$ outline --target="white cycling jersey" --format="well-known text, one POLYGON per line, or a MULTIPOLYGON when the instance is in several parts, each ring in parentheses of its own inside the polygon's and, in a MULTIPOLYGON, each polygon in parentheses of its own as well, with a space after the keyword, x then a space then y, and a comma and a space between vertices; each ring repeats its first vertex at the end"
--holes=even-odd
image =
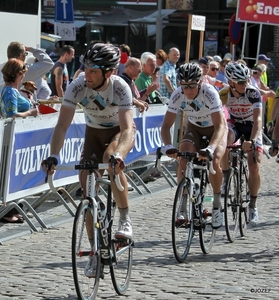
POLYGON ((62 105, 74 108, 74 110, 79 102, 83 108, 85 115, 86 124, 91 127, 96 128, 102 128, 115 127, 119 125, 119 121, 118 110, 129 110, 133 108, 132 95, 131 90, 127 83, 120 77, 113 75, 109 78, 109 83, 105 90, 101 91, 97 91, 86 87, 85 74, 82 74, 69 85, 66 91, 62 105))
POLYGON ((168 109, 169 112, 177 114, 180 108, 184 111, 188 117, 188 121, 195 125, 199 127, 206 127, 213 126, 211 114, 215 112, 222 111, 222 103, 219 97, 217 90, 210 84, 202 83, 198 94, 195 99, 191 100, 187 99, 187 98, 183 92, 181 87, 178 87, 172 94, 169 102, 168 109))
POLYGON ((223 102, 226 106, 231 119, 235 121, 240 123, 247 122, 253 122, 253 110, 258 108, 262 108, 262 101, 260 93, 258 89, 250 85, 248 85, 244 94, 237 98, 230 92, 229 88, 225 88, 222 90, 220 92, 223 102))

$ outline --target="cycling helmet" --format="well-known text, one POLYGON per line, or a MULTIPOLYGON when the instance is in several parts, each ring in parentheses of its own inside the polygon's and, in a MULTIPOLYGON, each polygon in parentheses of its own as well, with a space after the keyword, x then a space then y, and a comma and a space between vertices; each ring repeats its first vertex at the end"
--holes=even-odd
POLYGON ((225 76, 230 80, 237 83, 239 81, 246 81, 249 77, 250 79, 250 71, 248 67, 242 63, 235 62, 231 62, 227 64, 225 68, 225 76))
POLYGON ((185 83, 194 81, 199 82, 202 76, 202 70, 200 66, 196 63, 185 63, 179 67, 178 74, 178 79, 179 79, 181 83, 185 83))
POLYGON ((106 71, 109 70, 116 69, 118 66, 120 58, 120 49, 110 44, 96 43, 95 43, 88 48, 85 54, 81 56, 80 61, 85 67, 94 68, 98 68, 106 71))

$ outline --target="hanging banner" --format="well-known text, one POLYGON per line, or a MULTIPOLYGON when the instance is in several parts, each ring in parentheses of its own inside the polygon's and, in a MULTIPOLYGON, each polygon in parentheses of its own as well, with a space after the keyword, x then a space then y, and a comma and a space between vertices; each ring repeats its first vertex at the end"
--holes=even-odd
POLYGON ((236 20, 241 22, 262 23, 266 24, 275 25, 279 24, 279 2, 274 0, 239 0, 237 8, 237 15, 236 20))

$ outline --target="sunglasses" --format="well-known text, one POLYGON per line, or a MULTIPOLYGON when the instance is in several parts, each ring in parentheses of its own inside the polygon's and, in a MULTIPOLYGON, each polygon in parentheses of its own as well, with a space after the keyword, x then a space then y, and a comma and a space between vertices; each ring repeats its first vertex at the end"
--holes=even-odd
POLYGON ((235 82, 239 85, 247 85, 248 83, 247 79, 246 81, 241 81, 235 82))
POLYGON ((190 89, 188 88, 192 89, 196 88, 199 84, 200 83, 194 83, 192 84, 181 84, 182 89, 190 89))
POLYGON ((219 71, 219 68, 211 68, 211 71, 219 71))

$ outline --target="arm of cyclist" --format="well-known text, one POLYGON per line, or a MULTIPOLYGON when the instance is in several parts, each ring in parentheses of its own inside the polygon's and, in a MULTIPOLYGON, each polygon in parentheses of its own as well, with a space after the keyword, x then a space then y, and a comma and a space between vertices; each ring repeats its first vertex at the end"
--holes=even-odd
POLYGON ((254 145, 256 141, 258 136, 260 135, 262 128, 262 108, 254 108, 253 111, 253 125, 249 141, 244 141, 242 146, 243 148, 243 150, 247 151, 251 150, 252 146, 254 145))
POLYGON ((170 130, 176 119, 176 114, 172 113, 167 111, 165 115, 163 123, 161 129, 161 135, 163 142, 165 146, 164 149, 166 153, 167 156, 172 158, 176 158, 177 156, 178 149, 173 146, 172 144, 172 140, 170 130))
POLYGON ((61 149, 63 145, 65 136, 68 128, 69 128, 75 112, 75 109, 68 107, 62 105, 61 107, 59 116, 57 124, 54 129, 51 140, 50 147, 50 157, 43 161, 42 163, 42 167, 45 173, 49 175, 53 174, 55 169, 55 167, 58 163, 58 156, 61 149), (52 161, 54 163, 50 165, 49 165, 52 161))
POLYGON ((135 135, 134 137, 135 131, 135 125, 133 119, 133 110, 119 110, 119 116, 120 134, 114 153, 112 153, 118 162, 118 163, 115 167, 115 173, 118 174, 123 170, 125 166, 124 161, 125 158, 133 146, 134 145, 135 135))
POLYGON ((227 124, 222 111, 218 111, 211 114, 212 121, 214 128, 214 132, 209 142, 209 144, 206 148, 202 149, 200 149, 199 154, 200 152, 199 160, 206 159, 212 160, 214 155, 215 149, 216 149, 218 145, 220 145, 221 141, 224 137, 224 134, 226 137, 228 132, 227 125, 227 124))

